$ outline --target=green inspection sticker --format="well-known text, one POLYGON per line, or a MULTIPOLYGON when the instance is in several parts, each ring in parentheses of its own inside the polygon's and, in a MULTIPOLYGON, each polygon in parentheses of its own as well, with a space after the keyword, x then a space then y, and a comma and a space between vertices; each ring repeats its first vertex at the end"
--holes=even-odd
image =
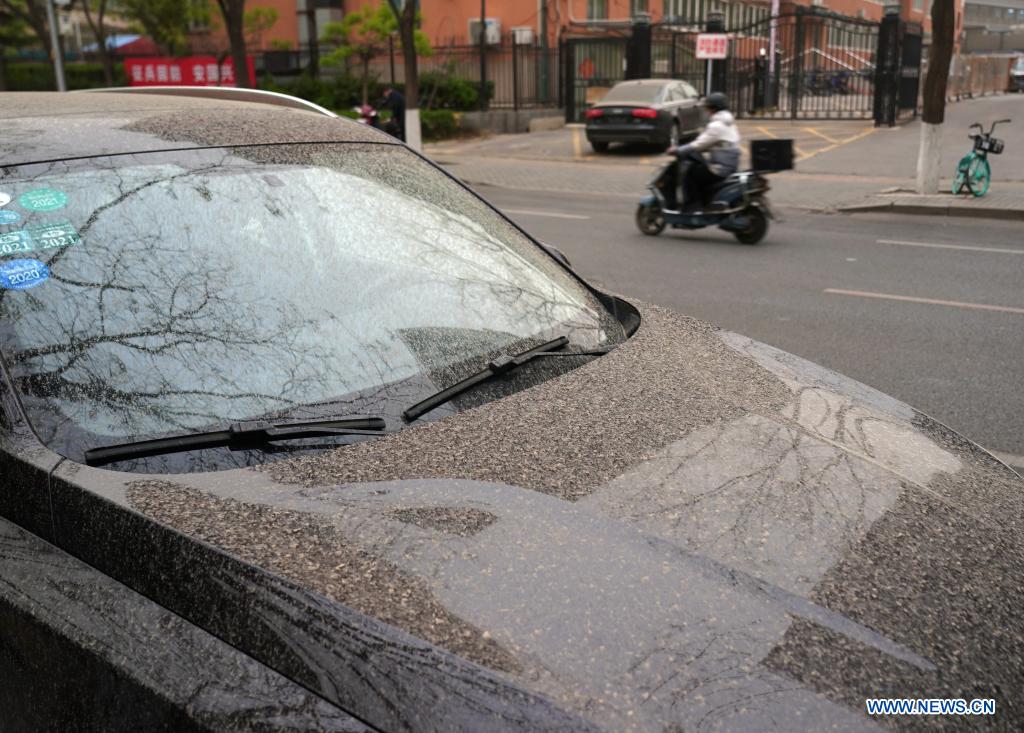
POLYGON ((16 254, 26 253, 34 251, 35 247, 32 237, 27 231, 21 230, 0 234, 0 256, 4 256, 16 254))
POLYGON ((43 188, 31 190, 23 194, 19 197, 18 201, 22 208, 31 211, 50 211, 62 208, 67 204, 67 195, 61 191, 55 189, 43 188))
POLYGON ((26 228, 26 230, 34 241, 36 250, 48 250, 73 245, 80 242, 80 236, 68 220, 63 222, 37 224, 26 228))

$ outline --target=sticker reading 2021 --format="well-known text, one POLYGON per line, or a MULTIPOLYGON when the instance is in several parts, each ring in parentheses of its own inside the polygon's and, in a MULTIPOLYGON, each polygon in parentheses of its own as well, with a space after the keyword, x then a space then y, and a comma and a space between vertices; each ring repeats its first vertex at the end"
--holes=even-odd
POLYGON ((61 191, 55 189, 45 188, 31 190, 21 195, 18 200, 21 207, 29 211, 40 212, 50 211, 62 208, 67 204, 67 195, 61 191))

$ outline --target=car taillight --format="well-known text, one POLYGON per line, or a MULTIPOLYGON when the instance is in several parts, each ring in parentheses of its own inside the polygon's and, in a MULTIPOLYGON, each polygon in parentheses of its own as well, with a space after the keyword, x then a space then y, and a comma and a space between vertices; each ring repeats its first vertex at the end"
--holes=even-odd
POLYGON ((657 112, 655 109, 647 108, 632 109, 632 116, 635 117, 652 119, 657 116, 657 112))
POLYGON ((604 115, 604 110, 600 109, 588 109, 585 115, 587 119, 593 119, 601 117, 604 115))

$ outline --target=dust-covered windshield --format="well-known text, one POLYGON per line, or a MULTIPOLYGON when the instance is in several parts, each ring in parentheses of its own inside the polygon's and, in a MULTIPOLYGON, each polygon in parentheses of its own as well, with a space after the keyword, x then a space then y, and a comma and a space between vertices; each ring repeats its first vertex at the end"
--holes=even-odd
POLYGON ((567 333, 574 347, 591 348, 623 340, 622 328, 584 286, 489 207, 421 159, 398 146, 337 144, 260 146, 117 156, 8 168, 0 178, 0 292, 0 347, 32 426, 44 442, 75 460, 89 447, 202 429, 259 416, 337 416, 394 412, 477 368, 497 354, 567 333))

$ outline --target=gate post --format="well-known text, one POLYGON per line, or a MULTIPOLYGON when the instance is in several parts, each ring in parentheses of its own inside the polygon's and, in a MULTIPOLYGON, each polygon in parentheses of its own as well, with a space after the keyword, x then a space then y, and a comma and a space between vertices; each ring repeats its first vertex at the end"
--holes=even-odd
POLYGON ((875 126, 886 125, 890 127, 896 125, 898 98, 897 92, 901 61, 900 38, 902 24, 899 15, 899 5, 888 9, 880 24, 876 60, 875 92, 873 111, 875 126))
POLYGON ((633 23, 631 36, 627 44, 625 79, 642 79, 651 77, 652 37, 652 27, 645 16, 641 16, 633 23))
POLYGON ((512 33, 512 67, 513 97, 513 107, 514 111, 518 111, 519 107, 519 84, 518 55, 517 50, 518 46, 516 33, 512 33))
POLYGON ((803 69, 805 57, 805 38, 803 18, 805 10, 802 6, 796 6, 794 40, 792 61, 793 65, 790 75, 790 109, 791 119, 797 119, 803 88, 803 69))

